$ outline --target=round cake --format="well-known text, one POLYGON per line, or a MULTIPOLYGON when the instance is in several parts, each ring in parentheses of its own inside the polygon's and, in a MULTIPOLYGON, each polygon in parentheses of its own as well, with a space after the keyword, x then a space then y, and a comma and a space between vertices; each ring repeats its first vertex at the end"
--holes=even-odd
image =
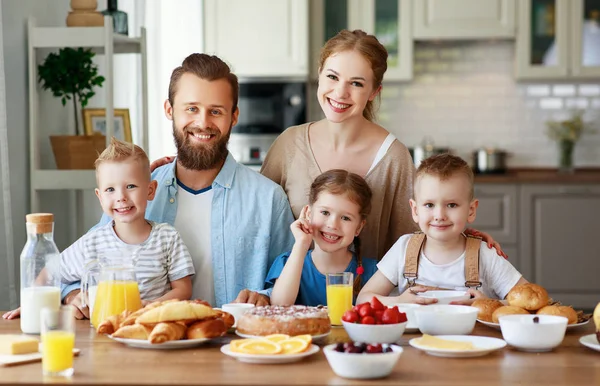
POLYGON ((326 307, 314 307, 308 306, 294 305, 292 306, 267 306, 257 307, 247 310, 237 322, 237 331, 243 334, 258 336, 264 336, 274 334, 286 334, 292 336, 307 334, 314 335, 320 335, 330 332, 330 321, 326 307))

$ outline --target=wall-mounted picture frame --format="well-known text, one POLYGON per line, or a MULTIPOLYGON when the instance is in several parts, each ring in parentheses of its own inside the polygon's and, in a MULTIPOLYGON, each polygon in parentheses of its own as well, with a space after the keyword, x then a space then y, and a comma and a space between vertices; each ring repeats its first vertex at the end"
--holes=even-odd
MULTIPOLYGON (((83 109, 83 116, 84 128, 86 135, 101 134, 106 136, 106 109, 102 108, 94 108, 92 109, 83 109)), ((114 137, 122 141, 132 142, 132 135, 129 112, 129 109, 118 109, 114 108, 114 137)))

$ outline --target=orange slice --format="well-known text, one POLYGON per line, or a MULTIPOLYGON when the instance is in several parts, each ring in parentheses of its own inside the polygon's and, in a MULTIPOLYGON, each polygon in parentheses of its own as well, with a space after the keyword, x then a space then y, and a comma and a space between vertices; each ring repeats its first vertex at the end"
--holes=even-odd
POLYGON ((283 334, 273 334, 271 335, 265 336, 264 339, 266 339, 272 342, 278 343, 278 342, 289 339, 290 337, 289 335, 283 334))
POLYGON ((282 348, 284 354, 295 354, 303 352, 309 347, 309 343, 302 339, 295 338, 291 338, 286 340, 279 342, 279 344, 282 348))
POLYGON ((247 342, 243 343, 238 346, 238 352, 250 354, 269 355, 278 354, 282 352, 282 347, 280 344, 264 339, 252 339, 247 342))
POLYGON ((239 346, 249 341, 251 341, 254 339, 238 339, 230 341, 230 350, 234 352, 240 352, 239 350, 239 346))
POLYGON ((305 335, 299 335, 292 337, 295 339, 299 339, 305 341, 310 345, 312 342, 312 336, 308 334, 303 334, 305 335))

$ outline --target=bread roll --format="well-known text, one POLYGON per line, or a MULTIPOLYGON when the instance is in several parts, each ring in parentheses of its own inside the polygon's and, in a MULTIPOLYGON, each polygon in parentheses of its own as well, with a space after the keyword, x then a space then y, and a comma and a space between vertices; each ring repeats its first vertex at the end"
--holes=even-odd
POLYGON ((136 324, 155 324, 163 322, 172 322, 176 321, 187 322, 194 321, 217 316, 217 312, 210 307, 205 305, 187 301, 178 301, 164 304, 149 310, 141 315, 136 319, 136 324))
POLYGON ((153 344, 158 344, 163 343, 169 341, 173 341, 182 339, 185 335, 187 329, 186 325, 182 323, 172 322, 163 322, 157 324, 152 330, 147 339, 153 344))
POLYGON ((550 315, 563 316, 568 319, 568 324, 575 324, 578 320, 578 316, 576 311, 570 306, 565 306, 551 305, 549 306, 545 306, 538 310, 536 314, 545 315, 550 315))
POLYGON ((235 323, 235 319, 233 315, 227 312, 218 310, 214 310, 218 313, 217 317, 223 320, 227 329, 228 329, 232 328, 235 323))
POLYGON ((593 315, 593 319, 596 326, 596 336, 599 343, 600 343, 600 303, 598 303, 598 304, 595 308, 593 315))
POLYGON ((100 323, 97 328, 97 334, 112 334, 116 331, 122 326, 122 322, 131 314, 131 311, 125 310, 120 314, 110 316, 100 323))
POLYGON ((493 312, 500 307, 504 306, 504 304, 498 300, 492 299, 476 299, 472 304, 473 307, 477 307, 479 310, 478 315, 478 319, 488 322, 493 322, 492 316, 493 312))
POLYGON ((549 297, 547 291, 541 286, 531 283, 525 283, 527 284, 518 285, 512 288, 506 298, 511 306, 516 306, 531 311, 536 311, 549 304, 549 297))
POLYGON ((195 339, 210 338, 219 337, 225 335, 228 329, 223 319, 217 318, 212 319, 207 319, 199 321, 194 323, 189 326, 186 333, 187 339, 195 339))
POLYGON ((132 339, 147 340, 152 330, 152 327, 149 327, 138 324, 123 326, 113 333, 111 336, 121 338, 132 339))
POLYGON ((176 299, 170 299, 172 300, 158 301, 148 304, 143 308, 138 310, 132 313, 126 318, 122 322, 121 326, 133 325, 138 317, 150 310, 165 304, 178 301, 180 301, 176 299))
POLYGON ((526 310, 520 307, 514 306, 504 306, 497 308, 492 314, 492 319, 493 323, 499 323, 499 322, 498 318, 502 316, 516 314, 528 314, 530 313, 526 310))

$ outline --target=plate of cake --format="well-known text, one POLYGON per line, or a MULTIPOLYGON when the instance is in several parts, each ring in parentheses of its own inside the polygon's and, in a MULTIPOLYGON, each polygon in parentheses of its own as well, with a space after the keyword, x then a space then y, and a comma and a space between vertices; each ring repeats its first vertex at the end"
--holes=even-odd
POLYGON ((236 334, 245 338, 252 338, 263 337, 275 334, 283 334, 291 336, 306 335, 311 335, 313 340, 323 338, 330 334, 331 329, 330 320, 326 308, 322 307, 317 307, 297 305, 291 306, 268 306, 256 307, 248 310, 242 315, 237 324, 236 334))

